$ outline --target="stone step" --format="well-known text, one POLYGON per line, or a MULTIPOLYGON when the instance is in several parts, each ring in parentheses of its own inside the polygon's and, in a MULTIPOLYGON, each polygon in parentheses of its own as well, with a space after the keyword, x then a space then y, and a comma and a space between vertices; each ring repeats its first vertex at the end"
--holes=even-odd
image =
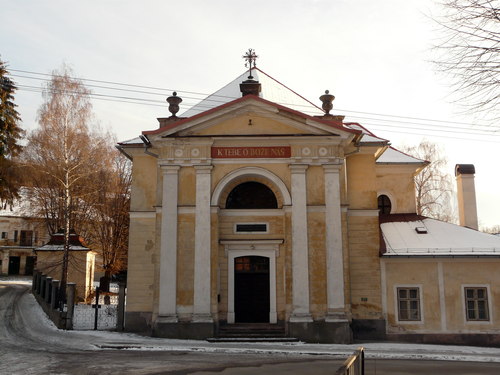
POLYGON ((299 342, 298 338, 282 337, 226 337, 222 337, 218 336, 220 337, 206 339, 206 341, 213 343, 228 342, 299 342))
POLYGON ((216 337, 286 337, 286 333, 284 331, 282 332, 277 332, 259 331, 256 331, 252 332, 219 332, 216 337))

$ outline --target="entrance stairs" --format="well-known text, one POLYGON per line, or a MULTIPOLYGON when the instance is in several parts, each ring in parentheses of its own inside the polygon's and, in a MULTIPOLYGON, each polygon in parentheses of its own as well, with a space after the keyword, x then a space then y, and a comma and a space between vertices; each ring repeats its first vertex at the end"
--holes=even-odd
POLYGON ((287 337, 285 325, 264 323, 235 323, 237 324, 223 325, 219 326, 219 331, 216 337, 207 339, 208 342, 296 342, 300 341, 296 338, 287 337))

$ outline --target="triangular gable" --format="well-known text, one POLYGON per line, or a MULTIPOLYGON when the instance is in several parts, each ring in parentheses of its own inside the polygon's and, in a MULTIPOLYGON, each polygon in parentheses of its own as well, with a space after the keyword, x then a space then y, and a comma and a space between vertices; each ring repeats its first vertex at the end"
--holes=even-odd
MULTIPOLYGON (((160 136, 160 137, 193 135, 203 130, 239 116, 244 116, 250 114, 257 114, 281 122, 290 127, 298 129, 293 134, 339 135, 346 137, 350 134, 361 134, 360 130, 352 129, 345 127, 341 121, 310 116, 301 112, 291 109, 252 95, 248 95, 204 112, 189 118, 180 119, 161 128, 150 131, 144 131, 143 134, 147 136, 160 136)), ((209 134, 205 131, 205 135, 209 134)))

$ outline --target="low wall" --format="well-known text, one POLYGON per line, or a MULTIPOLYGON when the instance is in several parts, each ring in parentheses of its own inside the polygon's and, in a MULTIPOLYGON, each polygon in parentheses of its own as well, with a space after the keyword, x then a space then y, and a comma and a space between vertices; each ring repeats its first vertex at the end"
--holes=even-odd
POLYGON ((33 274, 32 293, 43 310, 58 329, 71 329, 71 319, 67 319, 67 312, 61 310, 58 299, 59 285, 59 280, 54 280, 50 277, 48 277, 38 270, 34 270, 33 274))

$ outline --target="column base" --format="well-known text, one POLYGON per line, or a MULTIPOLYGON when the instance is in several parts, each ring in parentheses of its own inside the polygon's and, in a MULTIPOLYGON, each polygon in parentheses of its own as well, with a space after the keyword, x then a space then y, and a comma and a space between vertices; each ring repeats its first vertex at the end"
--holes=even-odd
POLYGON ((344 313, 339 312, 337 313, 328 313, 326 317, 325 318, 325 322, 329 323, 342 322, 348 322, 348 320, 344 313))
POLYGON ((289 326, 289 332, 291 337, 295 337, 304 342, 311 343, 324 343, 347 344, 351 344, 353 340, 349 323, 346 319, 345 321, 329 322, 305 322, 299 323, 290 321, 289 326))
POLYGON ((170 315, 158 316, 156 320, 156 323, 176 323, 178 322, 178 318, 176 314, 172 314, 170 315))
POLYGON ((213 323, 213 319, 210 313, 206 314, 193 314, 191 319, 191 323, 213 323))
POLYGON ((290 323, 311 323, 314 321, 313 320, 310 314, 306 313, 295 313, 290 316, 290 323))

